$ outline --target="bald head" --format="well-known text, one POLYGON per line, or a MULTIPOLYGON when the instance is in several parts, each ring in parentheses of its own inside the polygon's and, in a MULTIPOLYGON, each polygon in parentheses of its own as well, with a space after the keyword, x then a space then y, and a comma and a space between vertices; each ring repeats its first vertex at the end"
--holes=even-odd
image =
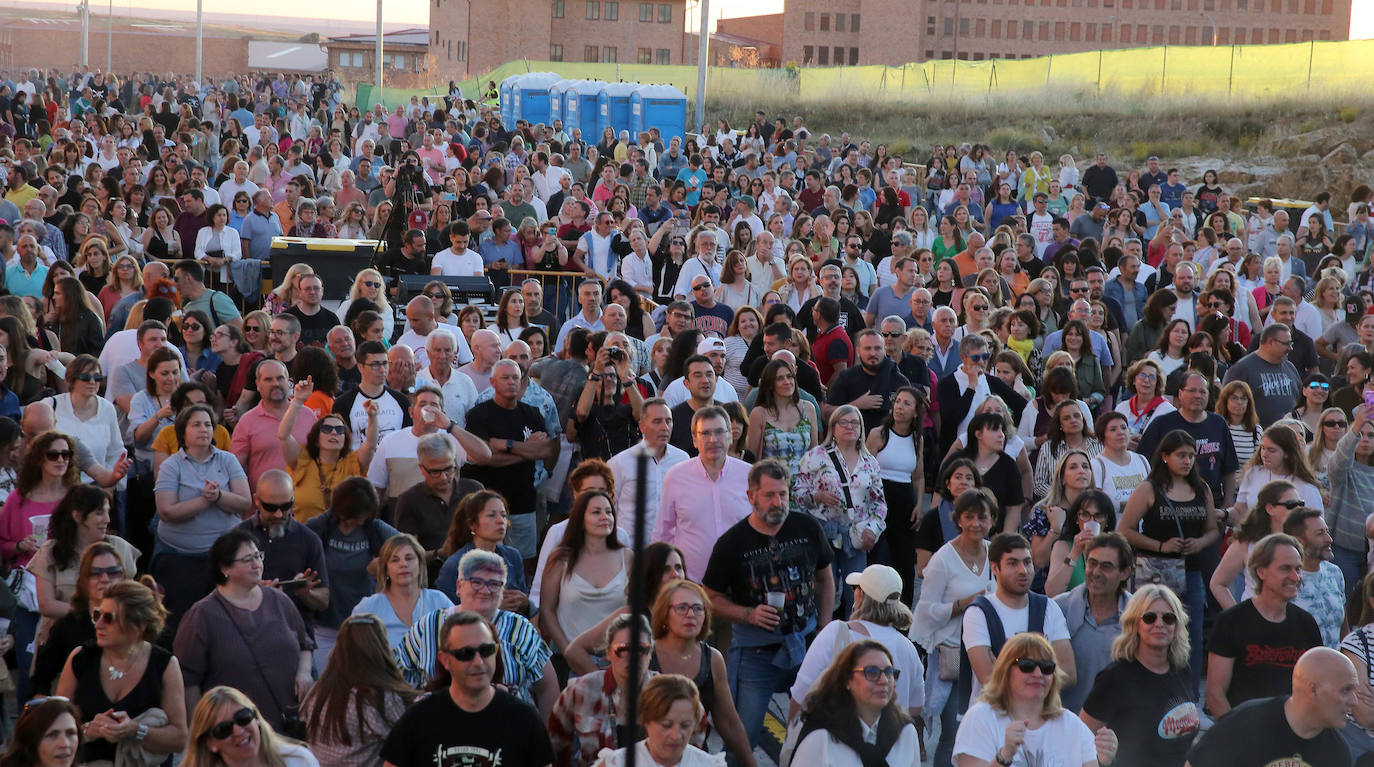
POLYGON ((1356 703, 1357 672, 1352 662, 1340 652, 1326 647, 1316 647, 1305 652, 1295 664, 1292 679, 1292 698, 1286 708, 1296 732, 1342 728, 1356 703))
POLYGON ((1342 679, 1347 671, 1354 673, 1353 663, 1341 653, 1328 647, 1314 647, 1303 653, 1295 665, 1293 672, 1293 687, 1295 692, 1302 686, 1342 679))
POLYGON ((294 484, 292 478, 285 471, 278 469, 271 469, 263 473, 259 478, 257 485, 257 494, 259 498, 274 502, 292 498, 294 484))
POLYGON ((34 436, 55 428, 55 415, 51 406, 40 400, 25 406, 20 425, 24 435, 34 436))

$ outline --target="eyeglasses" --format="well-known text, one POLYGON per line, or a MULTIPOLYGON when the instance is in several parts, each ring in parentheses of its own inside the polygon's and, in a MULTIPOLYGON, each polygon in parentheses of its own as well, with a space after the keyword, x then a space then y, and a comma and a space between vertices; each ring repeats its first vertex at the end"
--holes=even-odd
POLYGON ((1071 294, 1078 294, 1091 292, 1089 287, 1073 287, 1069 289, 1071 294))
POLYGON ((435 291, 431 292, 425 293, 426 297, 430 298, 434 300, 442 300, 446 297, 444 293, 435 291))
POLYGON ((984 311, 988 310, 989 306, 985 304, 978 305, 973 305, 969 308, 974 311, 984 311))
POLYGON ((1162 620, 1165 626, 1173 626, 1177 624, 1178 618, 1173 612, 1156 613, 1151 611, 1143 613, 1140 620, 1147 625, 1154 625, 1158 620, 1162 620))
POLYGON ((859 428, 863 425, 860 421, 853 419, 845 419, 834 422, 835 428, 845 427, 850 428, 859 428))
POLYGON ((232 560, 234 562, 242 564, 250 564, 264 561, 265 557, 264 553, 260 551, 256 551, 243 557, 232 560))
POLYGON ((204 327, 198 323, 185 323, 183 326, 183 331, 200 331, 204 329, 204 327))
POLYGON ((1305 507, 1305 502, 1300 499, 1292 499, 1294 500, 1282 501, 1277 502, 1276 505, 1282 506, 1291 511, 1305 507))
POLYGON ((1057 667, 1056 661, 1051 660, 1041 660, 1029 658, 1020 658, 1014 661, 1015 667, 1023 673, 1029 674, 1038 669, 1043 675, 1048 676, 1053 675, 1057 667))
POLYGON ((900 670, 892 666, 881 667, 874 665, 868 665, 870 666, 856 667, 852 670, 863 674, 866 680, 872 683, 877 683, 886 677, 895 682, 900 676, 900 670))
POLYGON ((365 287, 372 288, 377 288, 381 287, 381 283, 376 281, 365 281, 362 283, 365 287))
POLYGON ((1346 422, 1339 420, 1334 420, 1332 421, 1323 421, 1322 424, 1324 427, 1331 428, 1344 428, 1347 426, 1346 422))
POLYGON ((451 466, 438 467, 438 468, 422 467, 423 470, 427 475, 436 477, 452 473, 452 472, 456 471, 456 467, 449 465, 451 466))
POLYGON ((500 593, 504 588, 504 581, 500 580, 489 580, 477 578, 468 578, 464 579, 474 591, 485 591, 489 593, 500 593))
POLYGON ((225 740, 233 734, 234 726, 247 727, 255 721, 257 714, 253 709, 245 707, 240 709, 233 714, 231 719, 219 722, 209 729, 208 734, 212 740, 225 740))
POLYGON ((256 325, 244 325, 242 330, 246 333, 255 333, 261 331, 261 327, 256 325))
POLYGON ((364 363, 363 362, 363 366, 376 369, 380 369, 388 367, 388 362, 384 360, 380 361, 376 361, 364 363))
POLYGON ((694 436, 707 440, 723 439, 730 434, 730 429, 723 429, 703 430, 696 431, 694 436))
POLYGON ((342 424, 322 424, 320 427, 321 434, 337 434, 341 435, 347 433, 347 427, 342 424))
MULTIPOLYGON (((612 649, 611 652, 616 658, 623 658, 627 656, 631 650, 631 646, 627 644, 618 646, 612 649)), ((648 645, 640 645, 639 650, 641 655, 646 656, 650 653, 651 649, 648 645)))
POLYGON ((75 380, 84 383, 103 383, 108 379, 105 375, 98 373, 82 373, 75 376, 75 380))
POLYGON ((112 611, 103 611, 99 609, 93 609, 91 613, 92 623, 96 625, 104 624, 109 625, 115 624, 117 620, 116 614, 112 611))
POLYGON ((262 510, 269 513, 288 512, 294 507, 294 500, 281 503, 272 503, 263 501, 259 501, 259 505, 262 510))
POLYGON ((705 605, 698 603, 677 603, 670 605, 670 609, 677 614, 681 616, 694 615, 699 617, 705 615, 705 605))
POLYGON ((692 287, 693 292, 697 291, 710 289, 711 286, 710 283, 703 283, 692 287))
POLYGON ((969 359, 973 362, 977 363, 981 362, 985 362, 991 358, 990 353, 979 353, 977 354, 970 354, 969 359))
POLYGON ((91 576, 95 577, 102 576, 118 576, 124 573, 123 567, 118 565, 107 567, 93 567, 90 572, 91 576))
POLYGON ((44 455, 47 460, 55 461, 57 460, 70 461, 73 455, 73 451, 69 449, 67 450, 47 450, 44 455))
POLYGON ((469 662, 479 655, 483 658, 490 658, 497 652, 497 644, 492 642, 488 642, 473 646, 467 646, 450 650, 445 648, 444 652, 460 662, 469 662))
POLYGON ((1329 390, 1330 384, 1326 382, 1313 381, 1308 384, 1308 389, 1316 389, 1329 390))

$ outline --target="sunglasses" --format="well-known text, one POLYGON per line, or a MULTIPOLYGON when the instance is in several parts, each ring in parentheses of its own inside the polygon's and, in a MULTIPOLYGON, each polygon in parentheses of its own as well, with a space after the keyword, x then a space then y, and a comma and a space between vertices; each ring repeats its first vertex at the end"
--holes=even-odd
POLYGON ((1333 428, 1344 428, 1348 425, 1343 421, 1336 420, 1332 421, 1323 421, 1322 424, 1324 427, 1333 428))
POLYGON ((876 683, 882 680, 883 676, 895 681, 900 677, 900 670, 892 666, 881 667, 874 665, 868 665, 870 666, 856 667, 852 671, 862 673, 865 679, 872 683, 876 683))
POLYGON ((988 311, 989 306, 985 304, 983 305, 974 305, 969 308, 974 311, 988 311))
POLYGON ((1278 502, 1276 505, 1280 505, 1291 511, 1305 507, 1305 502, 1300 499, 1295 499, 1291 500, 1278 502))
POLYGON ((183 331, 200 331, 204 329, 204 327, 197 323, 187 323, 183 325, 183 331))
POLYGON ((969 357, 971 361, 976 363, 981 362, 985 362, 991 358, 991 355, 987 353, 982 353, 978 354, 970 354, 969 357))
POLYGON ((900 338, 905 336, 905 333, 901 332, 891 331, 886 331, 879 334, 885 338, 900 338))
MULTIPOLYGON (((631 652, 631 645, 622 645, 612 649, 612 654, 617 658, 624 658, 631 652)), ((640 645, 639 649, 641 656, 646 656, 650 653, 651 649, 648 645, 640 645)))
POLYGON ((1329 390, 1331 384, 1324 382, 1315 382, 1315 381, 1308 384, 1308 389, 1314 389, 1329 390))
POLYGON ((245 707, 236 711, 230 719, 218 723, 211 727, 208 732, 211 739, 216 740, 225 740, 232 735, 235 726, 246 727, 253 723, 258 716, 253 709, 245 707))
POLYGON ((98 373, 82 373, 75 376, 75 380, 85 383, 103 383, 108 379, 105 375, 98 373))
POLYGON ((478 655, 484 658, 490 658, 497 652, 497 643, 489 642, 480 644, 476 646, 467 646, 451 650, 444 650, 444 652, 460 662, 470 662, 478 655))
POLYGON ((1047 676, 1053 675, 1057 667, 1056 661, 1050 660, 1042 660, 1027 658, 1021 658, 1014 661, 1015 667, 1023 673, 1029 674, 1038 669, 1043 674, 1047 676))
POLYGON ((112 611, 103 611, 99 609, 93 609, 91 613, 92 623, 98 625, 104 624, 109 625, 115 624, 117 620, 116 614, 112 611))
POLYGON ((242 330, 246 333, 255 333, 261 331, 261 327, 256 325, 245 325, 242 330))
POLYGON ((258 501, 262 510, 269 513, 284 512, 290 511, 294 506, 294 500, 281 503, 273 503, 262 501, 258 501))
POLYGON ((1141 617, 1141 621, 1147 625, 1154 625, 1157 620, 1162 620, 1165 626, 1173 626, 1177 624, 1178 618, 1174 613, 1168 612, 1158 613, 1152 612, 1145 612, 1141 617))
POLYGON ((58 701, 66 703, 70 703, 70 699, 62 696, 41 696, 32 699, 25 703, 23 709, 23 713, 27 713, 31 709, 51 700, 58 701))
POLYGON ((73 451, 69 449, 67 450, 49 450, 44 453, 47 460, 57 460, 70 461, 73 455, 73 451))
POLYGON ((122 566, 114 565, 116 566, 104 567, 93 567, 90 572, 91 576, 117 576, 122 575, 124 571, 122 566))
POLYGON ((365 281, 362 283, 365 287, 372 288, 377 288, 381 287, 381 283, 376 281, 365 281))
POLYGON ((341 424, 325 424, 320 426, 320 432, 323 434, 337 434, 341 435, 347 433, 347 427, 341 424))

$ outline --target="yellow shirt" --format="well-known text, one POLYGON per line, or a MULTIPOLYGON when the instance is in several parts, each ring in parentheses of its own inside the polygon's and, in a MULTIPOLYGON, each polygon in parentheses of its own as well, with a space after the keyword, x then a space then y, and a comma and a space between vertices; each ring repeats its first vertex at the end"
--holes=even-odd
POLYGON ((4 198, 15 205, 22 210, 25 204, 38 196, 38 190, 26 183, 17 190, 10 188, 6 188, 4 198))
POLYGON ((347 478, 364 475, 357 453, 352 452, 333 464, 323 464, 312 459, 303 447, 291 472, 295 485, 295 498, 294 515, 297 521, 302 523, 323 513, 328 507, 333 487, 347 478))
MULTIPOLYGON (((178 451, 181 447, 177 439, 174 426, 169 425, 162 428, 156 436, 152 444, 153 452, 161 452, 169 455, 178 451)), ((231 449, 232 438, 227 429, 222 425, 216 425, 214 432, 214 441, 215 447, 227 451, 231 449)))

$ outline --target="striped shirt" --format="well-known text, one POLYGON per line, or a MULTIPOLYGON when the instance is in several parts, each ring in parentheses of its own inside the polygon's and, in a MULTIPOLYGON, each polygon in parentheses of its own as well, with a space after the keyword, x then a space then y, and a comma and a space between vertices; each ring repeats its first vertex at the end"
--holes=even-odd
MULTIPOLYGON (((532 624, 525 617, 499 608, 493 621, 501 651, 504 673, 500 683, 523 701, 533 704, 532 687, 543 675, 544 668, 551 656, 551 651, 532 624)), ((435 610, 416 620, 394 651, 398 666, 409 683, 417 687, 425 687, 436 671, 441 629, 446 618, 454 612, 461 610, 460 606, 435 610)))

